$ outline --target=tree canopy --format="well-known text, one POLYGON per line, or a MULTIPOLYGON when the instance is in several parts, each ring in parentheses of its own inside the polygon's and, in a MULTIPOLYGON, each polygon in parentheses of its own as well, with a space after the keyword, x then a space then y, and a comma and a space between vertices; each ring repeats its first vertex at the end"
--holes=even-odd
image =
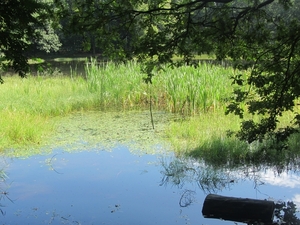
MULTIPOLYGON (((213 0, 153 0, 149 1, 141 0, 53 0, 52 5, 57 11, 63 23, 63 32, 74 35, 79 34, 83 36, 86 48, 96 47, 100 49, 103 56, 122 60, 134 57, 144 63, 147 76, 146 81, 151 82, 153 69, 164 63, 168 63, 173 66, 179 66, 183 63, 193 65, 194 55, 209 54, 215 55, 218 60, 225 59, 231 61, 233 66, 239 69, 241 73, 232 78, 235 89, 230 103, 227 109, 227 113, 234 113, 243 118, 245 110, 254 115, 262 115, 261 120, 244 119, 240 131, 236 133, 237 137, 250 143, 257 140, 262 140, 267 137, 272 137, 276 143, 284 140, 291 134, 298 131, 300 120, 300 115, 295 112, 294 119, 289 127, 278 129, 277 124, 282 114, 286 111, 294 111, 300 94, 300 62, 299 58, 300 50, 300 25, 299 0, 213 0), (174 56, 180 56, 180 60, 174 60, 174 56), (246 76, 246 70, 250 71, 250 75, 246 76)), ((13 61, 13 67, 23 75, 26 70, 24 51, 28 44, 27 38, 32 34, 32 27, 28 24, 46 24, 47 18, 33 16, 45 6, 33 0, 5 0, 0 2, 0 42, 1 50, 7 59, 13 61), (15 18, 12 23, 11 17, 15 18)))
POLYGON ((0 53, 4 54, 4 59, 7 61, 6 66, 14 68, 16 72, 18 72, 20 76, 24 76, 28 71, 28 58, 26 55, 26 51, 30 45, 30 43, 34 38, 38 38, 36 30, 39 27, 44 27, 46 21, 50 18, 49 9, 47 5, 39 1, 33 0, 4 0, 0 2, 0 53))

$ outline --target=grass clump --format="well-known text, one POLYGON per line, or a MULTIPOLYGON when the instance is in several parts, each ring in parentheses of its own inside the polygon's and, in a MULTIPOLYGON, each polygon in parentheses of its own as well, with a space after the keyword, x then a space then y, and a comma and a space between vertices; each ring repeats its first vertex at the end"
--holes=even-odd
MULTIPOLYGON (((221 115, 224 116, 224 110, 225 104, 232 91, 230 77, 236 72, 231 68, 225 68, 221 66, 215 66, 203 63, 195 67, 185 66, 178 68, 172 68, 166 67, 154 76, 152 85, 145 84, 141 70, 141 65, 134 61, 123 63, 101 63, 95 60, 88 60, 85 67, 85 75, 79 77, 75 70, 71 70, 69 75, 56 73, 49 75, 44 73, 36 76, 31 75, 24 79, 14 76, 4 78, 5 82, 0 89, 0 93, 2 97, 0 106, 1 122, 0 134, 2 138, 0 150, 26 145, 37 145, 45 142, 49 133, 56 130, 55 126, 59 120, 53 118, 67 115, 73 112, 80 111, 101 110, 112 111, 143 110, 149 108, 149 101, 151 101, 154 110, 162 110, 180 114, 186 116, 194 115, 196 117, 189 119, 195 124, 186 128, 181 124, 177 124, 180 128, 170 128, 170 133, 176 133, 176 135, 169 135, 171 139, 176 139, 178 134, 183 136, 178 139, 182 141, 177 149, 195 149, 199 145, 198 138, 199 134, 197 130, 200 126, 203 132, 200 140, 207 140, 205 149, 209 149, 209 138, 218 136, 220 132, 224 135, 224 129, 214 133, 209 129, 213 126, 213 121, 220 121, 221 115), (196 118, 203 118, 206 125, 196 122, 196 118), (205 137, 205 132, 210 134, 205 137), (187 145, 182 148, 182 143, 187 145)), ((228 128, 227 124, 230 120, 229 117, 215 127, 228 128)))
POLYGON ((202 112, 214 111, 220 108, 224 108, 224 102, 226 102, 232 93, 230 77, 235 71, 231 68, 225 68, 221 66, 215 66, 204 63, 199 64, 197 67, 185 66, 178 68, 166 68, 164 73, 159 78, 157 82, 164 84, 164 88, 166 92, 168 109, 169 110, 175 113, 179 113, 187 115, 195 115, 202 112))
POLYGON ((220 66, 213 66, 205 63, 200 64, 196 67, 184 66, 177 68, 171 68, 167 67, 163 68, 162 72, 157 73, 153 78, 153 82, 150 86, 144 83, 140 65, 134 61, 118 64, 110 63, 102 65, 93 60, 86 65, 86 75, 90 92, 98 94, 100 101, 101 107, 105 108, 120 107, 125 109, 134 108, 142 108, 148 107, 151 95, 152 106, 156 109, 164 110, 185 115, 195 115, 201 112, 213 111, 219 108, 224 108, 224 103, 229 97, 232 90, 230 87, 230 77, 234 73, 233 69, 220 66))
POLYGON ((228 129, 237 130, 239 126, 239 118, 232 115, 225 116, 224 110, 216 110, 215 112, 207 113, 203 113, 197 116, 184 120, 180 122, 176 121, 170 125, 166 132, 168 137, 175 148, 176 154, 184 154, 199 158, 203 158, 212 163, 227 163, 230 157, 232 160, 233 158, 238 159, 244 156, 247 151, 247 144, 244 143, 238 140, 234 137, 228 137, 227 132, 228 129))
POLYGON ((143 82, 143 78, 140 70, 140 66, 137 62, 133 61, 126 63, 122 63, 118 64, 110 62, 111 63, 100 63, 93 59, 87 63, 85 68, 86 74, 87 86, 90 93, 94 93, 98 96, 99 104, 102 110, 109 109, 121 109, 126 110, 130 109, 143 108, 147 103, 147 85, 143 82))
MULTIPOLYGON (((259 165, 263 164, 271 166, 275 166, 282 170, 283 167, 289 168, 299 168, 299 159, 300 133, 293 134, 287 141, 285 150, 281 147, 283 143, 277 143, 275 139, 270 137, 262 141, 256 141, 250 144, 237 138, 233 135, 229 135, 228 130, 236 131, 240 128, 241 120, 237 117, 233 115, 225 115, 224 111, 218 110, 214 112, 205 113, 180 121, 174 122, 166 129, 167 137, 171 142, 177 154, 180 155, 191 156, 195 158, 204 160, 215 167, 233 167, 242 166, 248 164, 261 166, 259 165)), ((290 115, 285 115, 280 124, 281 127, 288 123, 290 115)))
POLYGON ((32 115, 28 113, 24 112, 2 111, 0 113, 0 145, 2 149, 22 148, 25 150, 26 146, 33 145, 41 143, 48 134, 53 131, 53 124, 45 117, 36 115, 32 115))
POLYGON ((97 96, 88 92, 84 79, 80 78, 72 79, 65 77, 38 77, 30 76, 25 79, 14 77, 5 77, 5 83, 1 85, 0 90, 1 99, 0 112, 0 131, 1 141, 0 150, 8 149, 33 145, 38 145, 44 142, 49 133, 55 129, 51 118, 58 116, 66 115, 71 112, 84 109, 85 110, 93 108, 97 103, 97 96))

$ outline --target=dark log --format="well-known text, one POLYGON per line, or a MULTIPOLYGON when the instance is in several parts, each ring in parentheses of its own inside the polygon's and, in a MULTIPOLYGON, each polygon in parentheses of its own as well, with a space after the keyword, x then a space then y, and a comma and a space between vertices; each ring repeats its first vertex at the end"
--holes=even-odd
POLYGON ((209 194, 205 199, 203 206, 202 213, 204 217, 209 218, 216 218, 220 219, 246 223, 257 222, 261 222, 271 224, 273 220, 274 214, 275 205, 273 201, 261 200, 252 199, 246 198, 240 198, 220 196, 220 195, 209 194))

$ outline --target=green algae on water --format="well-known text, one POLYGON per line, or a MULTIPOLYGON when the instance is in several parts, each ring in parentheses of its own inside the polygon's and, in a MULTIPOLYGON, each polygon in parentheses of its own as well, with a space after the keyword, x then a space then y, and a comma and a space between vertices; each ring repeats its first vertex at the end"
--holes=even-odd
POLYGON ((143 153, 152 154, 161 151, 167 151, 170 147, 164 137, 164 131, 169 121, 174 115, 163 112, 154 112, 154 128, 153 130, 149 111, 112 112, 106 112, 92 111, 90 112, 81 112, 73 113, 58 120, 57 123, 57 132, 51 139, 47 145, 52 148, 62 148, 69 151, 76 150, 83 150, 95 148, 98 149, 109 150, 120 145, 128 146, 130 150, 135 152, 142 151, 143 153))

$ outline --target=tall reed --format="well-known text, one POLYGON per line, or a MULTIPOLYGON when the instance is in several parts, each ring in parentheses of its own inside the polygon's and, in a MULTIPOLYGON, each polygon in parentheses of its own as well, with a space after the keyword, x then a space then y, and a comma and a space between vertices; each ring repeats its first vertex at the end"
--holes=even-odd
POLYGON ((158 79, 156 83, 162 83, 167 96, 167 101, 168 109, 173 112, 193 115, 203 112, 212 111, 224 107, 225 100, 228 99, 232 91, 230 83, 231 83, 230 78, 234 73, 234 69, 226 69, 221 66, 214 66, 204 63, 197 66, 198 67, 185 66, 178 68, 165 68, 165 72, 158 79))
POLYGON ((186 66, 175 68, 164 67, 164 72, 159 73, 154 76, 152 85, 144 84, 139 62, 133 61, 125 63, 100 63, 94 60, 86 62, 85 76, 76 75, 76 69, 71 71, 71 76, 62 75, 52 76, 47 75, 29 76, 25 79, 17 77, 4 77, 5 82, 0 88, 1 101, 0 110, 1 119, 0 123, 1 149, 12 148, 16 145, 37 144, 43 142, 49 130, 54 130, 55 128, 51 118, 68 114, 75 111, 96 109, 105 110, 113 110, 148 109, 150 99, 152 102, 153 108, 188 115, 194 115, 218 109, 224 107, 224 101, 229 95, 231 90, 229 77, 233 74, 233 70, 201 63, 197 68, 186 66), (15 125, 9 127, 9 123, 15 125))
POLYGON ((135 61, 132 61, 125 64, 125 63, 116 64, 111 62, 107 63, 100 63, 93 59, 85 65, 86 74, 88 89, 91 93, 96 93, 98 97, 100 106, 104 109, 111 108, 130 108, 139 105, 143 105, 144 100, 143 95, 146 90, 146 86, 143 82, 143 77, 141 76, 140 67, 135 61))
MULTIPOLYGON (((225 100, 229 98, 232 90, 230 84, 230 77, 234 73, 233 69, 226 69, 221 66, 214 66, 204 63, 197 66, 198 67, 185 66, 177 68, 173 68, 165 67, 163 72, 157 73, 153 78, 153 84, 151 85, 153 106, 157 109, 161 109, 177 113, 181 113, 187 115, 194 115, 202 112, 213 111, 218 108, 224 107, 225 100)), ((101 64, 92 59, 86 66, 86 73, 89 92, 98 94, 100 106, 104 108, 121 107, 125 108, 136 107, 144 107, 149 100, 150 90, 143 81, 143 76, 140 70, 140 65, 134 61, 129 62, 125 64, 121 64, 109 63, 101 64)))

